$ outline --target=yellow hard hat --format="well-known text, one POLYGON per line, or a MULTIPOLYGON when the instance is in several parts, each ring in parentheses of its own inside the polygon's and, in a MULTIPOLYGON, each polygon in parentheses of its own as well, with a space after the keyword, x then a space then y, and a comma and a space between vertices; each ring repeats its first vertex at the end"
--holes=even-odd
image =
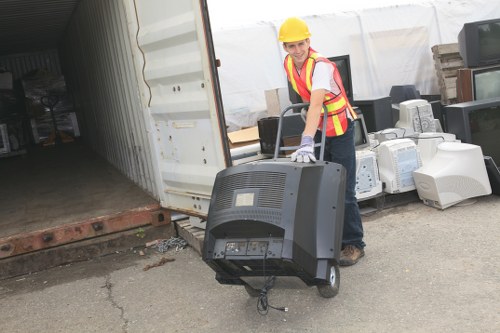
POLYGON ((310 37, 311 34, 305 21, 297 17, 292 17, 285 20, 281 26, 279 32, 279 42, 294 42, 304 40, 310 37))

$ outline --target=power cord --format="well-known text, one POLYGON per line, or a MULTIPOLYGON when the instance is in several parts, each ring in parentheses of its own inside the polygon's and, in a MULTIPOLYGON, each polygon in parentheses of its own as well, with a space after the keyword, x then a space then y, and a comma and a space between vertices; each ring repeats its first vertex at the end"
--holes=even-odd
POLYGON ((275 307, 269 304, 267 294, 270 289, 274 286, 274 284, 276 277, 272 276, 267 279, 263 288, 261 289, 257 304, 257 311, 262 315, 267 315, 269 308, 271 308, 280 311, 287 312, 289 308, 285 307, 275 307))
POLYGON ((269 277, 266 280, 266 269, 267 247, 264 255, 263 262, 263 267, 264 287, 260 291, 257 303, 257 310, 259 314, 263 315, 267 315, 269 308, 271 308, 280 311, 287 312, 289 308, 285 307, 276 307, 272 306, 268 303, 268 299, 267 294, 268 292, 274 285, 276 278, 274 275, 269 277))

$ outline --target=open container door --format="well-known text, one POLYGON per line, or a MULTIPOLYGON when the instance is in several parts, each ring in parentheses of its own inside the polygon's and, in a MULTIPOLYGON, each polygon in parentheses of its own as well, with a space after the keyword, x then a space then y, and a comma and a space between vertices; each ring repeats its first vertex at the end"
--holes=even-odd
POLYGON ((188 0, 155 0, 141 1, 135 0, 131 5, 137 16, 137 43, 139 48, 136 55, 139 71, 145 83, 140 86, 148 120, 150 136, 156 161, 157 184, 161 205, 168 209, 203 218, 207 215, 212 189, 217 172, 229 166, 231 162, 223 113, 217 72, 206 1, 188 0))

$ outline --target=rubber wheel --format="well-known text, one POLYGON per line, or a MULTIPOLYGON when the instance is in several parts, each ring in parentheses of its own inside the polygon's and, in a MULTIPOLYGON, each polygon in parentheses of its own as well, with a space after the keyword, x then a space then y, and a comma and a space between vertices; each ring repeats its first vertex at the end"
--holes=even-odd
POLYGON ((329 283, 327 284, 323 284, 317 285, 317 288, 320 295, 325 298, 332 298, 336 296, 337 295, 339 291, 340 279, 340 273, 339 266, 337 265, 331 267, 330 274, 329 283))
POLYGON ((260 296, 260 292, 262 292, 258 289, 253 288, 251 285, 245 283, 244 286, 246 291, 250 297, 256 297, 260 296))

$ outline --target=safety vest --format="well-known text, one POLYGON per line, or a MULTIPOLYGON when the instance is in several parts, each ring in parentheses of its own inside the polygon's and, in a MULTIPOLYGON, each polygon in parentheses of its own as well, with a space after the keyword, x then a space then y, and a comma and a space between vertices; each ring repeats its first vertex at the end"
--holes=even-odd
MULTIPOLYGON (((356 112, 352 108, 349 102, 339 73, 335 64, 312 49, 311 47, 309 51, 309 56, 304 63, 299 74, 293 63, 292 58, 287 54, 284 63, 285 70, 292 87, 302 98, 306 102, 310 102, 312 83, 312 78, 315 66, 317 62, 321 61, 329 63, 334 66, 334 72, 333 77, 342 92, 336 95, 331 92, 326 93, 323 104, 326 106, 327 112, 326 136, 338 136, 344 134, 348 125, 348 120, 347 112, 349 112, 353 120, 357 118, 356 112)), ((323 108, 320 120, 317 128, 321 131, 324 118, 324 110, 323 108)))

